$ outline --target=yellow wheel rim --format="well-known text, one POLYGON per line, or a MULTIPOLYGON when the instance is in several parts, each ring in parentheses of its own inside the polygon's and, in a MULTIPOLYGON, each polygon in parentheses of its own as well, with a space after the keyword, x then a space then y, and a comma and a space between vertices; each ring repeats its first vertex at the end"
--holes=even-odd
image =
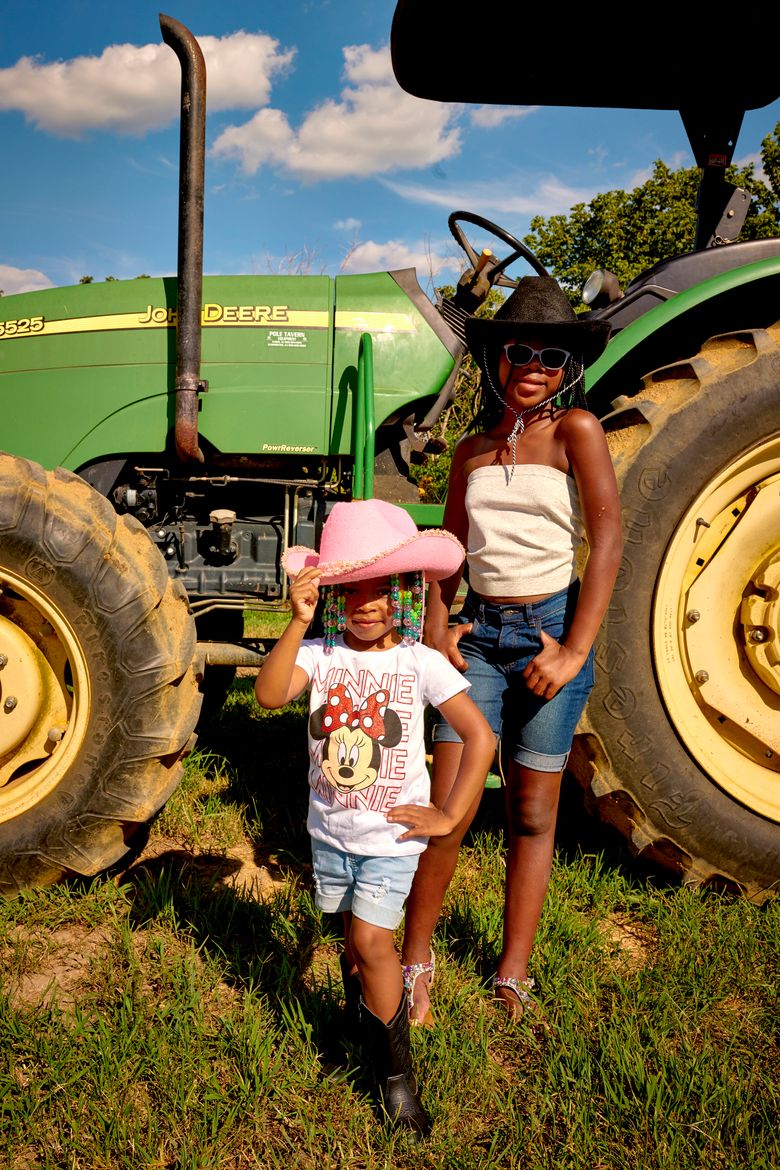
POLYGON ((32 807, 58 787, 72 765, 85 739, 91 703, 89 676, 83 650, 66 616, 38 589, 6 568, 0 568, 0 822, 8 821, 32 807))
POLYGON ((717 785, 754 812, 780 822, 780 538, 780 435, 774 435, 736 460, 706 486, 683 517, 668 548, 658 579, 652 617, 653 658, 661 692, 669 717, 687 750, 717 785))

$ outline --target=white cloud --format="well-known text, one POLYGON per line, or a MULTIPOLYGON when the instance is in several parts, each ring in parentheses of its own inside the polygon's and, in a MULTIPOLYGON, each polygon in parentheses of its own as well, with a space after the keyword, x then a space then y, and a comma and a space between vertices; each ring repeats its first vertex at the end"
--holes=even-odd
POLYGON ((494 128, 507 121, 525 117, 540 110, 540 106, 478 106, 470 111, 470 119, 473 125, 483 128, 494 128))
MULTIPOLYGON (((444 207, 451 210, 460 207, 487 216, 508 214, 525 216, 567 213, 575 203, 586 202, 593 198, 594 190, 570 188, 552 175, 533 178, 504 178, 501 183, 495 181, 466 183, 456 185, 428 187, 421 184, 384 179, 383 183, 402 198, 413 202, 444 207), (528 188, 528 194, 517 194, 524 188, 528 188)), ((512 226, 501 224, 510 230, 512 226)))
POLYGON ((345 219, 336 221, 333 225, 333 228, 338 231, 342 231, 352 233, 359 231, 362 225, 360 220, 353 217, 350 217, 345 219))
POLYGON ((408 95, 399 88, 392 72, 389 48, 374 50, 369 45, 345 46, 344 53, 346 86, 337 101, 330 98, 308 113, 296 131, 281 110, 264 109, 243 125, 226 128, 214 144, 213 153, 219 157, 236 159, 248 175, 255 172, 261 165, 274 165, 304 180, 330 179, 386 173, 396 168, 429 166, 459 152, 461 140, 460 131, 451 124, 461 107, 425 101, 408 95))
MULTIPOLYGON (((35 57, 23 57, 10 68, 0 69, 0 110, 18 110, 39 128, 61 136, 75 136, 87 130, 109 130, 137 134, 163 126, 179 116, 180 67, 174 53, 165 43, 136 46, 128 44, 108 46, 99 57, 80 57, 48 64, 35 57)), ((281 51, 278 41, 268 35, 239 32, 221 38, 209 36, 199 38, 208 73, 208 110, 251 109, 268 103, 273 77, 289 67, 295 50, 281 51)))
MULTIPOLYGON (((16 293, 31 292, 53 287, 53 282, 43 273, 34 269, 22 269, 0 263, 0 287, 6 295, 12 295, 16 293)), ((0 311, 2 311, 2 302, 0 302, 0 311)))
POLYGON ((343 52, 345 63, 344 73, 347 80, 357 85, 372 84, 385 84, 389 77, 393 76, 389 63, 389 48, 373 50, 368 44, 345 46, 343 52))
POLYGON ((400 240, 390 240, 382 243, 371 240, 362 243, 351 249, 341 266, 341 271, 345 273, 361 273, 393 270, 412 267, 417 269, 419 275, 434 277, 444 268, 456 268, 452 258, 440 255, 422 242, 410 246, 400 240))

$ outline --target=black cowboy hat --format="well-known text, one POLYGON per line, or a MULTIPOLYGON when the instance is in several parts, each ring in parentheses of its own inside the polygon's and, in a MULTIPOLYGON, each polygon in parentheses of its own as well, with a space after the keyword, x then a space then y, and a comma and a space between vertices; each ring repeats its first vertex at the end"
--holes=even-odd
POLYGON ((581 357, 585 366, 590 365, 605 349, 611 330, 608 322, 591 320, 588 316, 578 317, 574 312, 566 296, 555 279, 549 276, 527 276, 520 279, 518 285, 492 318, 471 318, 466 322, 465 331, 467 343, 478 364, 482 366, 485 351, 494 358, 496 349, 513 340, 534 340, 540 345, 560 346, 581 357))

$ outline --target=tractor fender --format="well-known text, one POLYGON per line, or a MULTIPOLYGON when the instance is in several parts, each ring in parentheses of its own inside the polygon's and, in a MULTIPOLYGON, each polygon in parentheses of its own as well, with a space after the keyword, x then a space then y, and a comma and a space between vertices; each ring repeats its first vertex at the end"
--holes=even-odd
POLYGON ((669 298, 635 320, 612 337, 605 352, 587 371, 588 402, 592 410, 601 416, 642 391, 643 379, 648 373, 696 354, 708 338, 724 333, 772 325, 780 314, 780 257, 774 257, 719 274, 669 298))

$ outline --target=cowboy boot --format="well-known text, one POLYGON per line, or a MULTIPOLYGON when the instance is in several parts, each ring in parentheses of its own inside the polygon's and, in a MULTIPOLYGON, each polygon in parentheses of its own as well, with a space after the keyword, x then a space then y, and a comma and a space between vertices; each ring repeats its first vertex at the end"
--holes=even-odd
POLYGON ((408 1015, 406 996, 402 995, 398 1010, 387 1025, 368 1010, 361 998, 360 1016, 366 1062, 373 1076, 379 1100, 393 1124, 406 1127, 418 1136, 426 1136, 430 1129, 430 1122, 421 1104, 412 1065, 408 1015))
POLYGON ((351 1046, 358 1045, 360 1036, 360 1020, 361 986, 359 975, 356 970, 352 971, 346 956, 343 951, 339 956, 339 960, 345 998, 344 1021, 344 1040, 351 1046))

